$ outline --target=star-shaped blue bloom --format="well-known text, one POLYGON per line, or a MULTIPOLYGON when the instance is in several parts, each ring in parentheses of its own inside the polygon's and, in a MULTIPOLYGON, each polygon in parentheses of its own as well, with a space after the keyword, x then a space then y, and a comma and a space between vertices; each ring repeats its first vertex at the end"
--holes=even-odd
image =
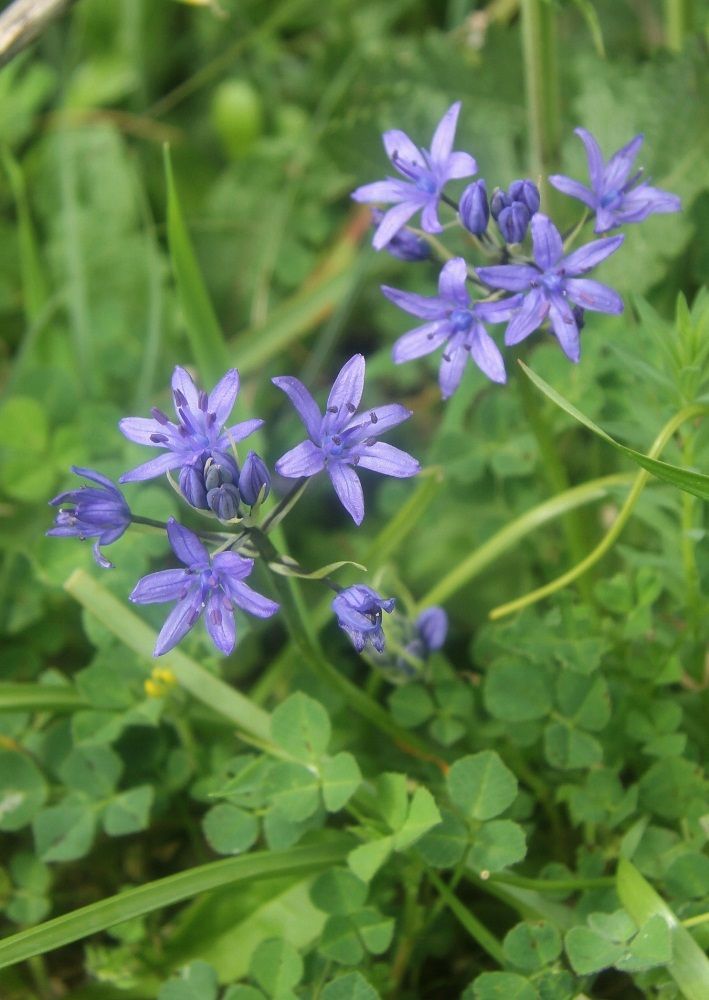
POLYGON ((365 585, 354 585, 343 590, 333 599, 332 608, 336 615, 339 625, 348 635, 357 651, 361 653, 369 642, 377 652, 382 653, 385 646, 385 639, 382 627, 382 612, 392 613, 395 605, 395 598, 385 599, 371 588, 365 585))
POLYGON ((253 418, 225 429, 224 425, 234 406, 239 390, 239 375, 236 369, 229 370, 209 394, 198 389, 188 372, 180 366, 175 366, 172 378, 172 392, 178 421, 173 423, 159 408, 152 409, 152 418, 126 417, 119 422, 119 428, 129 440, 148 446, 166 449, 165 453, 122 475, 119 481, 123 483, 150 479, 174 469, 194 464, 203 468, 208 458, 213 458, 217 463, 228 464, 234 460, 229 457, 232 445, 248 436, 263 424, 262 420, 253 418))
POLYGON ((586 149, 591 185, 590 189, 579 182, 563 175, 551 175, 548 181, 560 191, 581 201, 596 213, 595 233, 600 234, 626 223, 640 222, 651 214, 678 212, 681 208, 681 202, 678 196, 641 182, 642 168, 631 175, 634 160, 644 140, 644 135, 640 134, 618 151, 605 164, 599 145, 591 133, 581 127, 574 130, 581 139, 586 149))
POLYGON ((469 153, 452 151, 461 102, 456 102, 446 112, 435 130, 430 151, 417 147, 405 133, 399 130, 389 130, 382 135, 384 147, 393 166, 404 179, 390 178, 359 187, 351 195, 355 201, 367 203, 393 203, 393 207, 384 213, 373 238, 373 247, 378 250, 384 248, 417 211, 421 210, 421 225, 425 232, 436 233, 443 231, 438 216, 438 207, 444 186, 449 180, 470 177, 477 172, 477 163, 469 153))
POLYGON ((424 356, 445 345, 439 372, 439 382, 443 398, 448 399, 459 385, 466 365, 470 358, 492 381, 503 383, 507 380, 502 354, 483 326, 483 321, 494 323, 507 321, 522 301, 521 295, 496 302, 472 302, 467 287, 467 264, 461 257, 448 261, 442 268, 439 278, 439 296, 427 297, 382 285, 382 292, 400 308, 411 314, 427 320, 423 325, 406 333, 395 342, 392 351, 393 360, 398 364, 424 356))
POLYGON ((93 488, 84 486, 75 490, 63 492, 50 501, 50 505, 63 507, 57 513, 54 527, 45 532, 48 536, 63 537, 76 537, 83 540, 89 537, 97 538, 93 549, 95 561, 103 568, 113 568, 112 563, 101 553, 100 546, 111 544, 120 538, 131 524, 131 512, 122 494, 111 480, 94 470, 72 466, 73 473, 96 484, 93 488))
POLYGON ((389 404, 371 409, 361 414, 356 413, 364 388, 365 358, 358 353, 344 365, 336 378, 328 398, 324 416, 308 390, 297 378, 287 376, 272 378, 273 383, 286 393, 301 418, 309 437, 282 456, 275 464, 276 473, 289 478, 310 477, 326 469, 339 499, 357 525, 361 524, 364 516, 364 500, 361 486, 355 466, 399 478, 414 476, 420 469, 419 463, 408 453, 376 439, 382 433, 409 418, 412 412, 399 404, 389 404))
POLYGON ((505 333, 505 344, 509 346, 519 343, 537 329, 548 318, 563 350, 572 361, 578 362, 580 355, 579 330, 571 303, 582 309, 617 314, 623 311, 623 301, 615 290, 594 280, 579 277, 590 270, 618 249, 624 239, 622 235, 593 241, 564 257, 560 232, 545 215, 538 213, 533 216, 531 223, 534 264, 512 264, 478 268, 476 272, 483 282, 492 288, 525 293, 522 303, 512 316, 505 333))
POLYGON ((207 630, 215 646, 225 654, 232 653, 236 640, 234 605, 252 615, 263 618, 270 617, 278 610, 279 605, 255 591, 243 581, 252 571, 255 562, 230 551, 220 552, 211 557, 195 533, 170 518, 167 524, 167 533, 173 550, 187 569, 169 569, 150 574, 140 580, 128 598, 138 604, 177 602, 165 622, 158 636, 154 652, 155 656, 162 655, 180 642, 204 613, 207 630))

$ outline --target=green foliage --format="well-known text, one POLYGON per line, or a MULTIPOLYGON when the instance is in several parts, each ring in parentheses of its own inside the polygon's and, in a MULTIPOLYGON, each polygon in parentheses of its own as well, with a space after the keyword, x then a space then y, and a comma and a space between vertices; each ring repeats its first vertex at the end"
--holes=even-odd
MULTIPOLYGON (((706 733, 707 413, 709 397, 709 218, 706 75, 700 37, 670 19, 683 4, 660 4, 650 20, 638 5, 543 2, 512 18, 503 4, 288 0, 81 2, 0 71, 0 313, 0 609, 3 675, 0 691, 0 995, 32 1000, 54 993, 90 1000, 351 1000, 427 996, 543 1000, 627 995, 704 1000, 708 978, 706 733), (548 151, 549 167, 584 181, 588 167, 573 126, 590 128, 607 156, 641 131, 647 138, 638 162, 658 186, 680 194, 684 211, 623 228, 625 243, 599 276, 624 294, 622 318, 587 313, 580 365, 570 365, 553 338, 541 331, 519 350, 536 390, 510 354, 507 386, 493 386, 470 366, 456 395, 441 405, 433 358, 392 366, 391 345, 413 323, 380 295, 381 283, 431 296, 440 262, 409 264, 368 248, 367 215, 348 195, 389 172, 379 133, 399 127, 425 148, 441 112, 461 99, 456 148, 473 150, 489 189, 530 173, 529 66, 518 56, 529 10, 555 25, 564 119, 542 123, 563 138, 548 151), (321 400, 343 360, 360 351, 367 356, 366 406, 398 400, 414 412, 391 439, 420 458, 424 470, 415 483, 363 476, 368 520, 356 532, 318 481, 268 537, 282 557, 272 568, 293 606, 267 624, 239 619, 235 655, 220 659, 198 629, 159 663, 151 655, 165 607, 129 608, 126 598, 138 576, 175 565, 161 531, 137 524, 108 551, 117 569, 98 571, 87 542, 48 538, 50 497, 72 487, 68 465, 96 467, 114 479, 147 456, 115 432, 120 417, 171 408, 167 386, 174 364, 188 365, 209 389, 228 367, 239 367, 242 385, 233 420, 262 416, 267 427, 248 441, 270 465, 299 439, 293 415, 268 379, 282 372, 300 376, 321 400), (429 604, 443 604, 451 622, 446 644, 409 673, 371 653, 357 658, 331 617, 332 586, 364 579, 398 603, 384 622, 392 661, 412 639, 406 629, 429 604), (610 542, 574 584, 493 623, 489 612, 554 580, 610 535, 610 542), (570 546, 567 518, 577 517, 578 539, 570 546)), ((158 482, 126 487, 130 508, 158 521, 178 513, 178 498, 158 482)), ((544 208, 566 230, 579 222, 578 203, 545 189, 544 208)), ((216 527, 182 508, 192 526, 216 527)))

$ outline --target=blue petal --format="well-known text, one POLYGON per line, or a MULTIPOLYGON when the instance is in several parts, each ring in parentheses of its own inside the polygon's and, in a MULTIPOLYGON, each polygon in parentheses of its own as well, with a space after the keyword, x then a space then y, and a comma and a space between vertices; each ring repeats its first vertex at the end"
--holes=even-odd
POLYGON ((466 284, 468 275, 466 262, 461 256, 446 262, 440 273, 438 284, 440 298, 447 300, 462 308, 468 307, 470 303, 470 297, 466 284))
POLYGON ((417 474, 420 470, 420 463, 404 451, 379 440, 373 444, 357 450, 358 468, 363 468, 396 478, 407 478, 417 474))
POLYGON ((511 346, 526 338, 542 324, 549 311, 549 303, 545 296, 537 289, 533 289, 525 298, 524 303, 510 321, 505 333, 505 345, 511 346))
POLYGON ((446 310, 446 304, 438 297, 429 297, 397 289, 387 286, 381 286, 381 290, 385 296, 399 308, 417 317, 430 320, 442 318, 446 310))
POLYGON ((297 378, 289 376, 271 378, 272 382, 286 394, 298 413, 312 441, 318 441, 320 437, 320 430, 322 418, 319 408, 306 386, 297 378))
POLYGON ((129 597, 132 602, 139 604, 161 603, 179 599, 184 596, 186 588, 194 589, 196 582, 195 577, 183 569, 169 569, 150 574, 139 580, 129 597))
POLYGON ((210 562, 208 552, 196 534, 170 517, 167 522, 167 532, 170 543, 177 557, 186 565, 192 568, 207 568, 210 562))
POLYGON ((446 342, 451 332, 450 323, 446 318, 438 321, 427 323, 408 332, 400 337, 394 344, 392 348, 392 358, 395 363, 399 364, 416 359, 431 353, 446 342))
MULTIPOLYGON (((458 118, 462 104, 458 100, 445 113, 436 127, 430 147, 431 159, 435 165, 445 169, 446 162, 450 157, 454 141, 458 118)), ((471 173, 476 172, 474 167, 471 173)), ((467 176, 466 173, 459 176, 467 176)))
POLYGON ((365 361, 363 355, 357 353, 342 368, 338 374, 328 397, 325 414, 322 423, 322 431, 323 435, 335 434, 342 430, 350 420, 359 405, 364 387, 365 361))
POLYGON ((240 381, 238 370, 230 368, 208 396, 208 412, 215 413, 215 423, 217 428, 221 428, 225 423, 233 408, 239 391, 240 381))
POLYGON ((197 586, 191 593, 177 603, 168 616, 157 638, 153 656, 159 656, 175 647, 193 627, 199 619, 202 609, 200 590, 197 586))
POLYGON ((539 280, 539 270, 531 265, 521 265, 509 264, 478 268, 475 269, 477 274, 484 283, 493 288, 498 288, 514 292, 520 292, 525 291, 530 287, 531 283, 539 280))
POLYGON ((547 216, 538 212, 533 217, 530 225, 532 237, 533 253, 535 261, 541 270, 546 271, 554 268, 562 256, 563 252, 563 243, 559 231, 547 216))
POLYGON ((361 484, 354 470, 343 463, 329 463, 327 470, 336 493, 340 501, 355 522, 358 526, 362 523, 364 516, 364 499, 361 484))
POLYGON ((585 273, 595 267, 618 249, 623 242, 625 237, 621 235, 609 237, 588 243, 564 258, 563 266, 567 275, 574 276, 585 273))
POLYGON ((224 582, 226 590, 234 603, 243 610, 254 616, 262 618, 270 617, 279 610, 280 605, 254 590, 243 581, 230 579, 224 582))
POLYGON ((233 651, 236 640, 236 630, 233 611, 230 604, 219 589, 210 591, 205 610, 205 623, 209 634, 215 646, 227 656, 233 651))
POLYGON ((188 453, 182 455, 169 451, 149 461, 122 475, 119 479, 119 483, 124 483, 148 480, 187 463, 191 457, 188 453))
POLYGON ((324 468, 325 462, 322 450, 309 440, 305 440, 296 446, 281 457, 275 464, 275 471, 281 475, 290 478, 308 477, 316 474, 324 468))
POLYGON ((566 280, 566 288, 569 299, 577 305, 585 309, 613 314, 619 314, 623 312, 624 306, 621 296, 613 289, 599 282, 589 279, 572 279, 566 280))

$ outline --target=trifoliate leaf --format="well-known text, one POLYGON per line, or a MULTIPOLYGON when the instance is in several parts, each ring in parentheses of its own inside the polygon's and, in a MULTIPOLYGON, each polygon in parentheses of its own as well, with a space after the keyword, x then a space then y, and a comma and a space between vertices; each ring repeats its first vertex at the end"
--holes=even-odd
POLYGON ((460 758, 451 768, 447 777, 448 790, 452 801, 472 819, 483 820, 492 818, 503 812, 513 801, 517 793, 517 780, 510 770, 505 766, 496 752, 487 750, 477 754, 460 758))

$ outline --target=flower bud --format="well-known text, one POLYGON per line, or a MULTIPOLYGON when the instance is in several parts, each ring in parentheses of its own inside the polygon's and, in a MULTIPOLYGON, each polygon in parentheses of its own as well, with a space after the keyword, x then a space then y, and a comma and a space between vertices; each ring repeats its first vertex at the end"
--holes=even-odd
POLYGON ((585 311, 582 307, 578 306, 574 306, 572 310, 574 318, 576 322, 577 328, 579 332, 584 328, 585 324, 585 311))
POLYGON ((530 212, 522 202, 513 202, 509 207, 502 209, 497 220, 497 224, 504 239, 507 244, 516 244, 521 243, 525 236, 530 219, 530 212))
POLYGON ((508 190, 509 197, 512 202, 521 202, 528 209, 530 216, 534 214, 539 210, 540 204, 540 194, 536 185, 529 179, 518 180, 513 181, 508 190))
MULTIPOLYGON (((415 262, 425 260, 430 257, 430 247, 426 241, 404 226, 394 236, 385 248, 393 257, 409 262, 415 262)), ((378 209, 372 209, 373 224, 378 225, 385 213, 378 209)))
POLYGON ((199 509, 207 509, 208 506, 201 459, 198 466, 193 463, 187 464, 180 469, 179 478, 179 487, 180 491, 190 505, 199 509))
POLYGON ((256 452, 250 451, 242 467, 239 477, 239 492, 244 502, 251 506, 257 502, 262 489, 264 489, 263 500, 270 494, 271 478, 267 466, 256 452))
POLYGON ((205 489, 209 492, 225 484, 233 484, 234 480, 233 469, 232 463, 227 464, 219 460, 220 456, 216 458, 212 457, 208 458, 204 467, 204 479, 205 489))
POLYGON ((238 516, 240 495, 237 487, 230 483, 226 483, 208 491, 207 502, 209 507, 221 521, 229 521, 238 516))
POLYGON ((485 181, 480 179, 467 186, 460 199, 459 206, 459 216, 464 227, 470 232, 478 236, 485 232, 487 228, 490 214, 485 181))
POLYGON ((496 188, 494 191, 490 200, 490 211, 493 218, 497 220, 502 210, 510 206, 511 200, 506 193, 501 188, 496 188))

